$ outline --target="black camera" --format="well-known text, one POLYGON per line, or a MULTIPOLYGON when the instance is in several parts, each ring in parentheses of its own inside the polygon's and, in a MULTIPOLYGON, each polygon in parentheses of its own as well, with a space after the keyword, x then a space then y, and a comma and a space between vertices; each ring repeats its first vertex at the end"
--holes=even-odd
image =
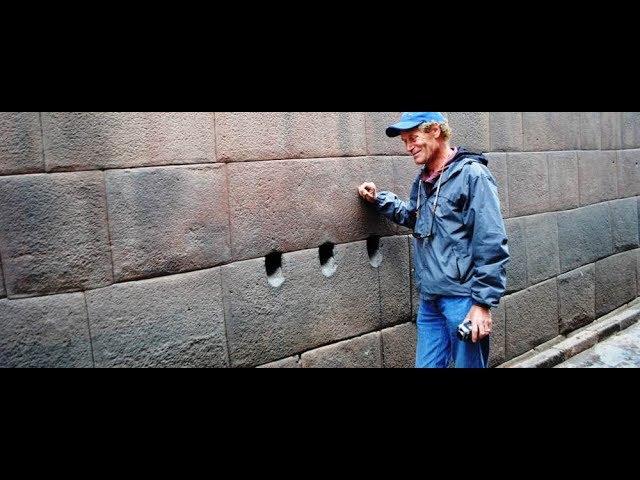
POLYGON ((463 323, 458 326, 457 336, 461 341, 468 342, 472 342, 472 322, 467 318, 463 323))

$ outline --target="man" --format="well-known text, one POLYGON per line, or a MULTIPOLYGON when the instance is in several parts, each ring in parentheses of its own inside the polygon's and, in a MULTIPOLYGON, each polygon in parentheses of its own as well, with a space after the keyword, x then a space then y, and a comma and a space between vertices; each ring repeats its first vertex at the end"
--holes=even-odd
POLYGON ((462 148, 453 148, 450 143, 451 131, 446 118, 440 112, 404 112, 399 122, 386 129, 387 136, 401 138, 416 164, 423 167, 413 185, 409 202, 405 203, 392 192, 378 192, 374 183, 364 183, 359 188, 360 196, 377 207, 378 211, 393 221, 413 230, 415 275, 420 296, 420 306, 417 318, 416 368, 446 368, 453 362, 457 368, 484 368, 488 367, 489 337, 492 327, 491 308, 498 306, 506 288, 506 276, 505 267, 509 258, 505 228, 501 214, 495 179, 485 165, 489 163, 483 155, 470 152, 462 148), (457 335, 458 328, 466 319, 471 321, 471 341, 460 340, 457 335))

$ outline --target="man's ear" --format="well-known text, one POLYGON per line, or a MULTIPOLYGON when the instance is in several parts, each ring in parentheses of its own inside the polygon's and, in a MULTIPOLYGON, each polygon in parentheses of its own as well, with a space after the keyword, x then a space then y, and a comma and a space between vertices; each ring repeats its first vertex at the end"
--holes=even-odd
POLYGON ((442 130, 439 124, 434 124, 432 127, 431 132, 433 133, 434 137, 434 139, 436 139, 440 138, 442 134, 442 130))

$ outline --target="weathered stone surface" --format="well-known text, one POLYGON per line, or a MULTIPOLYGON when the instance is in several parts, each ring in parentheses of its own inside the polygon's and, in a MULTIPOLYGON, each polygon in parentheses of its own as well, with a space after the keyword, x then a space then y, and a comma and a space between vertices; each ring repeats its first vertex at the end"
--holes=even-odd
POLYGON ((44 171, 44 159, 42 149, 42 138, 39 112, 0 112, 0 175, 40 172, 44 171))
POLYGON ((554 347, 562 352, 565 359, 568 359, 595 345, 598 341, 598 333, 588 330, 586 330, 579 332, 563 341, 559 343, 554 347))
POLYGON ((115 279, 120 281, 208 268, 230 260, 229 222, 226 179, 222 165, 195 166, 165 167, 110 171, 106 173, 107 192, 115 279))
POLYGON ((366 139, 365 114, 361 112, 216 112, 217 151, 221 161, 243 161, 352 156, 366 155, 366 139))
POLYGON ((601 112, 601 123, 602 135, 601 148, 604 150, 614 150, 622 148, 622 121, 621 112, 601 112))
POLYGON ((527 265, 526 238, 526 230, 524 218, 506 219, 505 224, 508 241, 508 245, 510 256, 510 260, 506 268, 507 274, 507 291, 512 292, 524 289, 528 286, 527 265))
POLYGON ((632 300, 637 296, 637 254, 635 250, 614 255, 596 262, 595 267, 596 286, 595 290, 596 306, 596 316, 599 317, 632 300))
POLYGON ((608 203, 610 209, 613 238, 614 252, 618 253, 623 251, 637 248, 639 245, 639 229, 638 220, 639 216, 638 207, 638 202, 636 198, 629 198, 613 201, 608 203))
POLYGON ((595 267, 593 263, 567 273, 558 277, 558 283, 560 322, 560 333, 564 334, 582 327, 592 322, 595 318, 595 267))
POLYGON ((379 332, 373 333, 303 353, 300 362, 302 368, 382 368, 381 336, 379 332))
POLYGON ((207 163, 216 161, 215 150, 214 116, 213 112, 42 112, 46 167, 48 171, 115 168, 177 164, 207 163))
MULTIPOLYGON (((379 250, 382 262, 378 268, 378 272, 380 280, 380 303, 381 325, 390 325, 411 321, 410 263, 409 240, 405 235, 397 237, 385 237, 380 239, 379 250)), ((376 264, 376 259, 370 259, 376 264)))
POLYGON ((114 285, 107 288, 86 292, 96 367, 226 367, 228 362, 219 268, 160 278, 114 285))
POLYGON ((602 132, 601 129, 601 112, 580 112, 580 150, 601 150, 601 145, 602 132))
POLYGON ((511 151, 522 151, 523 147, 523 135, 522 112, 490 112, 490 149, 492 152, 511 151))
POLYGON ((491 150, 490 141, 490 131, 489 112, 445 112, 453 132, 451 143, 468 149, 477 153, 488 152, 491 150))
POLYGON ((408 322, 382 331, 383 366, 386 368, 415 368, 415 363, 416 344, 417 338, 416 325, 412 322, 408 322))
POLYGON ((0 368, 29 367, 43 368, 78 367, 89 367, 93 365, 90 339, 83 293, 48 296, 31 299, 12 300, 0 299, 0 368))
POLYGON ((514 364, 509 368, 551 368, 564 360, 564 353, 556 348, 550 348, 514 364))
POLYGON ((368 204, 358 196, 357 189, 361 183, 368 180, 374 182, 380 190, 392 190, 395 184, 391 159, 380 157, 375 163, 368 158, 237 163, 228 165, 233 260, 260 257, 274 250, 284 252, 317 247, 327 242, 338 244, 366 238, 372 235, 393 235, 396 230, 395 225, 380 216, 373 205, 368 204))
POLYGON ((492 309, 492 319, 493 323, 492 332, 490 336, 490 343, 489 366, 492 367, 502 363, 506 360, 506 353, 505 349, 506 343, 506 326, 505 311, 506 297, 504 297, 500 303, 499 307, 492 309))
POLYGON ((367 252, 366 241, 334 246, 334 259, 337 269, 331 277, 325 277, 322 272, 317 249, 294 252, 282 255, 281 273, 285 281, 277 287, 272 287, 267 278, 264 258, 234 263, 222 267, 224 295, 230 359, 233 366, 254 366, 274 361, 348 338, 374 331, 381 327, 378 270, 371 266, 367 252))
POLYGON ((4 283, 4 275, 1 262, 0 260, 0 298, 6 297, 6 291, 4 283))
POLYGON ((566 150, 574 150, 578 148, 579 140, 579 112, 523 112, 523 126, 524 140, 523 147, 525 151, 543 151, 566 150))
POLYGON ((580 202, 582 206, 614 199, 618 198, 617 175, 617 161, 616 152, 592 151, 578 152, 579 168, 580 202))
POLYGON ((640 112, 622 112, 622 148, 640 148, 640 112))
POLYGON ((613 244, 611 222, 608 204, 597 204, 563 212, 558 212, 558 230, 560 261, 560 272, 566 272, 608 256, 613 253, 613 244))
POLYGON ((640 150, 635 149, 633 150, 624 150, 618 152, 617 172, 618 188, 619 197, 623 198, 640 195, 640 150))
POLYGON ((553 338, 558 335, 558 300, 556 280, 555 278, 512 295, 506 298, 506 352, 508 360, 524 353, 538 345, 553 338))
POLYGON ((106 214, 103 175, 100 171, 77 173, 48 175, 40 174, 0 178, 0 249, 8 295, 12 298, 98 287, 111 284, 112 277, 106 214))
POLYGON ((263 365, 256 367, 257 368, 300 368, 299 357, 295 355, 294 357, 290 357, 263 365))
POLYGON ((402 112, 367 112, 365 115, 366 120, 367 134, 366 138, 367 142, 367 152, 371 155, 406 155, 407 152, 403 143, 399 137, 393 138, 387 137, 385 132, 387 127, 399 121, 402 112))
POLYGON ((509 217, 508 192, 508 178, 506 153, 488 153, 484 155, 488 160, 488 167, 495 179, 498 187, 498 192, 503 219, 509 217))
POLYGON ((557 221, 555 213, 549 213, 524 217, 525 227, 528 283, 530 286, 541 282, 560 273, 559 258, 557 221))
POLYGON ((579 170, 577 153, 574 150, 569 152, 552 152, 548 154, 549 182, 549 209, 554 211, 563 210, 567 210, 578 207, 580 203, 579 192, 579 170))
POLYGON ((545 153, 507 153, 508 179, 509 213, 511 217, 516 217, 549 211, 550 202, 548 166, 545 153))

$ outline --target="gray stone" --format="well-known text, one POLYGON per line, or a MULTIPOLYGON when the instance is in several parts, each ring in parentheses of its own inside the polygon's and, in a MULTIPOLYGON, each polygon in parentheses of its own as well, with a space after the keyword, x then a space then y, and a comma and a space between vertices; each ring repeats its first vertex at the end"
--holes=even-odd
POLYGON ((613 236, 614 252, 617 253, 627 250, 638 248, 639 245, 638 202, 636 198, 629 198, 608 202, 610 209, 612 230, 613 236))
POLYGON ((216 112, 217 151, 220 159, 224 161, 244 161, 307 158, 362 156, 366 154, 367 147, 366 142, 365 113, 361 112, 216 112))
POLYGON ((601 148, 604 150, 614 150, 622 148, 622 119, 621 112, 601 112, 601 121, 602 135, 601 148))
POLYGON ((197 166, 163 167, 110 171, 106 173, 107 192, 115 279, 119 281, 149 277, 208 268, 228 261, 230 256, 229 221, 225 173, 221 165, 201 165, 197 166))
POLYGON ((528 284, 533 285, 541 282, 551 277, 557 276, 560 270, 559 261, 558 236, 557 222, 555 213, 550 213, 524 217, 525 229, 527 264, 528 284))
POLYGON ((466 148, 477 153, 488 152, 491 150, 490 141, 490 131, 489 112, 446 112, 447 117, 453 133, 451 143, 466 148))
POLYGON ((506 326, 505 311, 506 297, 504 297, 500 303, 499 307, 492 309, 492 319, 493 323, 492 332, 490 336, 490 343, 489 366, 493 367, 502 363, 506 360, 506 326))
POLYGON ((0 260, 0 298, 6 297, 6 291, 4 283, 4 275, 1 262, 0 260))
POLYGON ((580 150, 601 150, 601 140, 602 136, 601 127, 601 112, 580 112, 580 150))
POLYGON ((523 218, 518 218, 514 219, 506 219, 505 224, 508 241, 508 245, 510 256, 510 260, 506 268, 507 276, 507 292, 512 292, 524 289, 528 286, 527 265, 525 222, 523 218))
POLYGON ((99 169, 180 164, 209 163, 216 161, 215 148, 214 117, 213 112, 42 112, 46 166, 48 171, 99 169))
POLYGON ((631 148, 640 148, 640 112, 622 112, 622 148, 628 149, 631 148))
POLYGON ((86 292, 96 367, 228 367, 228 360, 219 268, 207 270, 160 278, 114 285, 107 288, 86 292))
POLYGON ((523 147, 525 151, 543 151, 566 150, 574 150, 578 148, 579 140, 579 112, 523 112, 523 124, 524 142, 523 147))
POLYGON ((263 365, 256 367, 259 368, 300 368, 299 357, 295 355, 294 357, 290 357, 280 360, 263 365))
POLYGON ((555 278, 507 297, 506 302, 506 350, 508 360, 524 353, 538 345, 553 338, 558 335, 558 305, 556 280, 555 278))
POLYGON ((387 137, 385 132, 387 127, 399 121, 401 112, 365 112, 366 126, 367 151, 369 155, 406 155, 407 151, 400 137, 391 138, 387 137))
POLYGON ((112 283, 111 260, 108 235, 103 176, 102 172, 83 172, 77 173, 48 175, 40 174, 0 178, 0 248, 8 296, 13 298, 99 287, 112 283))
POLYGON ((565 210, 576 208, 580 205, 579 188, 579 170, 577 153, 573 151, 571 152, 550 152, 547 157, 549 172, 549 206, 550 210, 565 210))
POLYGON ((327 242, 338 244, 364 239, 372 235, 393 235, 396 229, 393 223, 381 217, 373 205, 368 204, 357 195, 358 186, 365 181, 374 181, 380 190, 391 190, 395 185, 391 158, 380 158, 376 163, 367 158, 335 159, 236 163, 228 165, 232 248, 234 261, 266 255, 274 250, 285 252, 317 247, 327 242))
POLYGON ((266 273, 264 258, 233 263, 222 267, 224 298, 231 365, 242 367, 260 365, 313 349, 325 345, 374 331, 381 328, 379 272, 370 264, 365 241, 342 245, 336 245, 334 249, 334 259, 337 269, 332 276, 326 277, 322 272, 317 249, 282 254, 281 274, 284 280, 277 288, 271 285, 266 273))
POLYGON ((595 318, 595 267, 593 263, 567 273, 558 277, 558 287, 560 311, 560 333, 564 334, 582 327, 592 322, 595 318))
POLYGON ((586 151, 578 153, 579 167, 580 205, 582 206, 618 198, 617 175, 617 161, 616 152, 586 151))
POLYGON ((596 284, 595 295, 596 293, 596 315, 599 317, 636 298, 637 292, 637 253, 633 250, 608 257, 597 262, 595 266, 596 284))
POLYGON ((523 139, 522 112, 490 112, 490 149, 492 152, 505 151, 523 151, 523 139))
POLYGON ((578 333, 557 344, 554 348, 558 349, 563 353, 564 359, 570 358, 594 346, 598 341, 598 334, 589 330, 585 330, 578 333))
POLYGON ((488 153, 484 155, 488 160, 488 167, 497 182, 499 199, 503 218, 509 218, 508 193, 508 179, 506 153, 488 153))
POLYGON ((549 211, 550 206, 549 181, 547 158, 545 153, 509 153, 507 157, 508 179, 509 212, 511 217, 516 217, 549 211))
POLYGON ((30 368, 93 367, 92 353, 84 299, 82 293, 48 296, 31 299, 11 300, 5 298, 0 301, 0 368, 30 368))
POLYGON ((0 112, 0 175, 40 172, 44 172, 44 163, 40 117, 39 112, 0 112))
POLYGON ((412 321, 411 304, 410 279, 411 271, 408 238, 404 236, 397 237, 385 237, 380 239, 379 246, 382 262, 377 268, 380 281, 380 303, 381 325, 385 326, 412 321))
POLYGON ((380 332, 375 332, 370 334, 313 350, 302 354, 300 362, 302 368, 382 368, 381 337, 380 332))
POLYGON ((640 195, 640 150, 636 149, 632 150, 618 151, 617 173, 619 197, 623 198, 640 195))
POLYGON ((412 322, 402 324, 382 331, 383 366, 386 368, 415 368, 415 359, 417 335, 416 324, 412 322))
POLYGON ((514 364, 511 368, 551 368, 564 360, 564 353, 554 348, 550 348, 546 350, 514 364))
POLYGON ((566 272, 608 256, 613 253, 613 244, 611 222, 608 204, 597 204, 563 212, 558 212, 558 230, 560 261, 560 272, 566 272))

